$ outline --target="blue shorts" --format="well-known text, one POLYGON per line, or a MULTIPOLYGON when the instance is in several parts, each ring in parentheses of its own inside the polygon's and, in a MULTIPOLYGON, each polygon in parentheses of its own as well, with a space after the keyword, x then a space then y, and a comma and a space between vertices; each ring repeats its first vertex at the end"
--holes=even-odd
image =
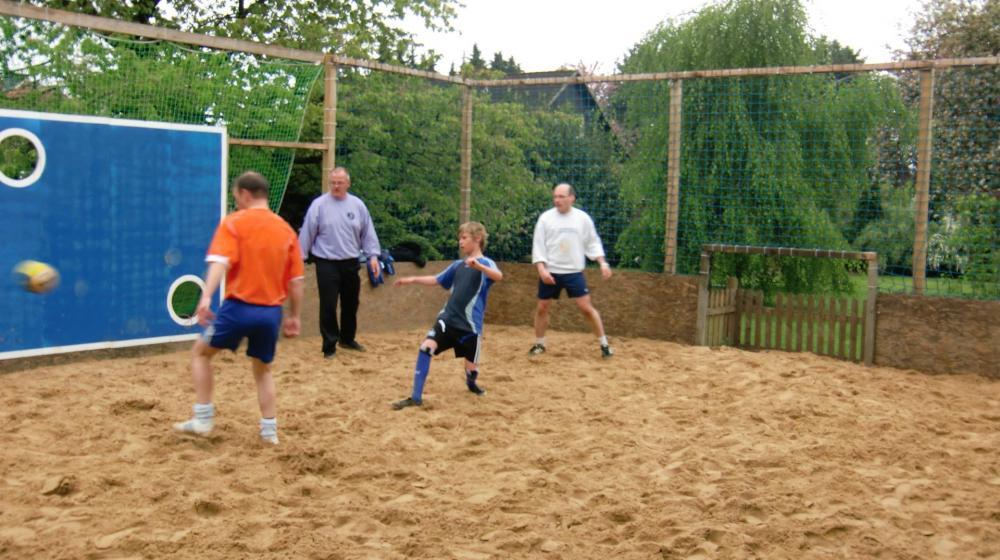
POLYGON ((214 348, 236 350, 244 337, 248 339, 247 355, 260 360, 265 364, 273 361, 282 318, 282 306, 265 306, 250 304, 234 299, 226 299, 220 307, 212 324, 204 332, 201 338, 214 348))
POLYGON ((551 274, 555 281, 554 285, 546 284, 540 280, 538 286, 538 299, 558 299, 561 291, 564 287, 570 299, 588 295, 589 292, 584 275, 581 271, 576 273, 562 274, 551 274))

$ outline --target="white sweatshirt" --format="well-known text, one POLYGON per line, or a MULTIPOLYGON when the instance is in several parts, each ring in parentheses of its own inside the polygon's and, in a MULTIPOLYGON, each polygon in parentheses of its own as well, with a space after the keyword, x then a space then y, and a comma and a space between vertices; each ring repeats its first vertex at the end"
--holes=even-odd
POLYGON ((532 263, 543 262, 550 273, 562 274, 580 272, 585 269, 585 257, 594 260, 605 255, 600 239, 590 215, 574 207, 569 212, 562 214, 555 208, 551 208, 540 215, 536 224, 533 238, 532 263))

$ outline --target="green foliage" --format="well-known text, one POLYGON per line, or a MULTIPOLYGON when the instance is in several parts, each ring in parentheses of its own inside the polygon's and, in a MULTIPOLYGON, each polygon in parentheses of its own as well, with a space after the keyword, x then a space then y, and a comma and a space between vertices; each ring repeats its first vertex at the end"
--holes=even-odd
POLYGON ((481 70, 486 69, 486 63, 482 56, 482 52, 474 42, 471 55, 466 63, 474 69, 481 70))
MULTIPOLYGON (((91 32, 36 22, 30 25, 6 27, 2 30, 8 37, 45 62, 23 69, 27 79, 20 83, 15 94, 0 97, 0 107, 176 123, 226 126, 230 137, 292 141, 297 140, 308 93, 321 71, 317 65, 271 61, 242 53, 222 53, 203 49, 195 50, 160 41, 137 41, 107 37, 91 32)), ((258 170, 272 182, 271 207, 276 209, 280 203, 292 157, 290 150, 258 149, 259 153, 251 155, 252 149, 238 148, 230 151, 229 171, 234 176, 248 169, 258 170)))
MULTIPOLYGON (((992 285, 987 292, 997 293, 1000 226, 997 205, 1000 195, 1000 176, 997 172, 1000 137, 997 133, 997 109, 1000 98, 1000 71, 994 66, 961 68, 935 72, 933 137, 928 262, 929 272, 962 276, 974 286, 992 285)), ((907 41, 908 51, 900 54, 909 59, 952 58, 995 55, 1000 49, 1000 3, 993 0, 928 0, 918 15, 907 41)), ((899 84, 905 98, 916 104, 920 93, 918 75, 905 75, 899 84)))
MULTIPOLYGON (((678 256, 679 272, 694 273, 703 242, 844 249, 863 226, 871 189, 869 173, 875 158, 869 142, 902 108, 890 79, 869 75, 840 80, 834 75, 686 80, 683 85, 680 215, 678 256)), ((804 10, 798 0, 736 0, 707 8, 687 22, 663 24, 633 49, 621 66, 623 73, 808 64, 851 55, 850 48, 808 37, 804 10)), ((623 259, 655 271, 663 259, 663 245, 646 239, 663 239, 670 89, 668 83, 643 83, 623 85, 612 99, 636 141, 631 159, 625 164, 621 191, 633 219, 617 242, 623 259)), ((809 289, 843 289, 848 285, 842 265, 825 261, 807 263, 791 259, 778 266, 765 259, 735 260, 731 267, 744 283, 767 290, 779 285, 794 291, 809 289)))
POLYGON ((442 87, 423 80, 386 75, 348 72, 341 82, 338 98, 338 145, 337 164, 349 168, 352 178, 352 191, 363 198, 373 215, 383 246, 390 247, 401 241, 416 238, 424 238, 435 251, 430 257, 455 253, 458 207, 457 187, 459 174, 458 145, 460 126, 461 91, 458 87, 442 87))
POLYGON ((815 259, 798 257, 753 255, 720 254, 713 256, 712 282, 717 285, 724 284, 726 278, 735 277, 740 279, 740 284, 743 288, 762 290, 768 301, 772 301, 773 296, 778 293, 824 293, 847 294, 853 292, 855 288, 851 280, 850 274, 859 272, 864 266, 858 261, 815 259))
POLYGON ((505 60, 501 51, 496 51, 490 65, 490 69, 501 72, 505 75, 518 74, 523 72, 521 68, 517 63, 512 56, 506 59, 505 60))
POLYGON ((883 184, 881 198, 882 210, 880 218, 867 224, 854 241, 854 249, 861 251, 874 251, 878 253, 880 267, 884 270, 909 271, 912 261, 915 226, 914 217, 915 196, 912 185, 902 188, 892 188, 883 184))
POLYGON ((33 144, 25 138, 17 136, 10 136, 0 142, 0 173, 9 178, 16 180, 24 179, 34 171, 38 162, 38 154, 33 144))
POLYGON ((953 248, 964 257, 962 261, 962 271, 966 279, 976 284, 981 284, 983 288, 992 290, 994 298, 1000 291, 1000 200, 989 195, 978 194, 960 197, 956 204, 959 225, 956 233, 950 241, 953 248))
MULTIPOLYGON (((6 89, 18 87, 17 95, 0 97, 0 106, 48 111, 197 124, 222 124, 233 138, 298 141, 306 99, 322 67, 233 53, 222 53, 167 44, 106 37, 94 33, 36 21, 0 18, 0 68, 6 89), (11 75, 20 79, 8 85, 11 75)), ((418 57, 412 36, 399 25, 408 14, 420 17, 429 28, 446 29, 457 4, 452 0, 295 1, 276 3, 231 1, 207 2, 184 0, 124 3, 100 0, 85 2, 54 0, 32 4, 213 35, 226 36, 318 51, 331 50, 349 56, 372 58, 431 69, 437 57, 433 52, 418 57)), ((276 209, 281 202, 294 153, 289 150, 238 148, 231 150, 230 173, 254 168, 265 174, 272 183, 271 207, 276 209)), ((316 96, 310 113, 322 112, 321 97, 316 96)))
MULTIPOLYGON (((122 2, 115 0, 29 0, 30 4, 212 35, 236 38, 316 51, 331 51, 347 56, 375 58, 385 61, 416 63, 416 44, 411 35, 399 25, 409 16, 419 17, 428 29, 450 30, 450 20, 455 14, 456 0, 285 0, 281 2, 270 2, 239 0, 148 0, 132 2, 122 2)), ((421 63, 432 64, 437 57, 432 51, 421 63)))
MULTIPOLYGON (((593 218, 610 262, 617 264, 619 259, 613 250, 626 221, 620 197, 620 154, 614 137, 598 113, 588 113, 575 109, 567 103, 552 110, 535 110, 531 113, 539 127, 539 142, 528 152, 528 167, 536 180, 545 186, 544 196, 529 210, 531 219, 551 205, 551 189, 558 183, 567 182, 573 185, 577 195, 576 206, 588 212, 593 218)), ((524 260, 530 255, 530 243, 534 222, 532 219, 522 251, 510 256, 524 260)))
POLYGON ((495 257, 516 260, 519 256, 530 255, 531 239, 535 220, 540 211, 547 207, 550 186, 532 173, 530 162, 538 160, 537 155, 543 144, 545 136, 537 114, 533 114, 520 104, 510 103, 490 103, 485 95, 478 95, 473 124, 472 216, 486 225, 490 235, 490 254, 495 257))

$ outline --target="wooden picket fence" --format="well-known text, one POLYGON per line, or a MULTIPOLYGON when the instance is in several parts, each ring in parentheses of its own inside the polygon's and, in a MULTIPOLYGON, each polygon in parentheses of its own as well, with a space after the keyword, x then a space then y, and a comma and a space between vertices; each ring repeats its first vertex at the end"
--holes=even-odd
POLYGON ((855 299, 838 298, 827 296, 777 294, 773 306, 765 305, 763 292, 739 289, 732 281, 729 287, 709 290, 705 343, 710 346, 728 345, 748 349, 773 349, 797 352, 802 351, 858 362, 862 361, 864 354, 866 302, 855 299))
POLYGON ((877 253, 814 249, 707 244, 702 246, 695 344, 711 346, 729 345, 744 348, 810 352, 871 365, 874 361, 875 329, 878 277, 878 258, 877 253), (764 295, 758 291, 740 289, 736 278, 730 278, 725 288, 710 288, 712 256, 719 253, 772 255, 807 258, 860 260, 866 263, 868 280, 867 296, 865 300, 841 298, 830 296, 777 294, 773 305, 764 305, 764 295))

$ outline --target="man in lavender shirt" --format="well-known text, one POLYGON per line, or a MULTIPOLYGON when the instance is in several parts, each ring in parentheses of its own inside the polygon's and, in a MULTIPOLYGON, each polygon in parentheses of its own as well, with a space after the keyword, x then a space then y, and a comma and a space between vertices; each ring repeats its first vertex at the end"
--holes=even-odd
POLYGON ((322 337, 322 351, 326 358, 334 358, 338 342, 341 347, 364 352, 364 347, 356 341, 357 319, 361 282, 359 274, 362 253, 367 258, 376 275, 380 272, 379 263, 380 245, 368 210, 361 199, 347 192, 352 184, 346 168, 338 167, 329 173, 329 192, 314 199, 307 212, 299 236, 302 254, 315 262, 320 306, 319 324, 322 337), (342 306, 339 326, 337 318, 338 297, 342 306))

